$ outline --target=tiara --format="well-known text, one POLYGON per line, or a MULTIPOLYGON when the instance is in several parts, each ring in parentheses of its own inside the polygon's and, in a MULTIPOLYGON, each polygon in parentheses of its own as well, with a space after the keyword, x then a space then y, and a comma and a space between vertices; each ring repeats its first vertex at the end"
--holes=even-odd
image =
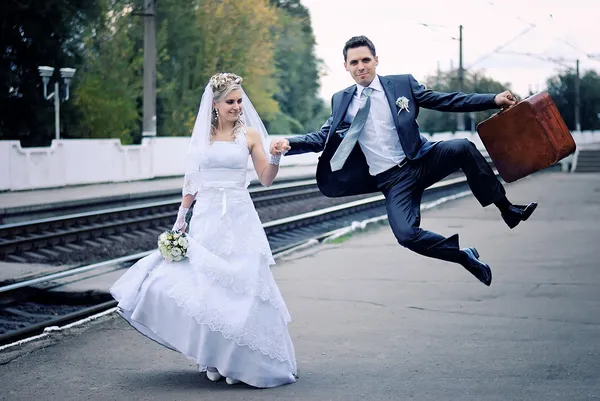
POLYGON ((242 78, 234 74, 230 73, 219 73, 210 78, 209 84, 214 91, 222 91, 227 87, 234 84, 241 84, 243 80, 242 78))

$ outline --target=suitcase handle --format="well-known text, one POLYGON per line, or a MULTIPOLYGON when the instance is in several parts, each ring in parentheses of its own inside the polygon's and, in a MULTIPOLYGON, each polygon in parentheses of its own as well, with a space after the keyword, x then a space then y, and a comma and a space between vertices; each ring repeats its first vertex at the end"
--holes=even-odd
POLYGON ((518 101, 514 104, 508 107, 504 107, 502 108, 497 112, 493 115, 499 115, 509 109, 517 105, 522 101, 520 100, 516 100, 518 101))

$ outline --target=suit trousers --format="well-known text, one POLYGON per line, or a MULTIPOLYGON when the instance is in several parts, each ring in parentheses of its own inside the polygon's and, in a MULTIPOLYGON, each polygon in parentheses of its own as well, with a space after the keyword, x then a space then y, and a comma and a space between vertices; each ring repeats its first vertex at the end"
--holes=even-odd
POLYGON ((376 176, 378 185, 386 199, 386 207, 390 226, 400 245, 422 255, 447 261, 460 263, 460 252, 458 234, 447 237, 420 228, 420 204, 425 189, 461 168, 466 176, 468 184, 473 194, 483 207, 487 206, 505 197, 505 189, 494 174, 489 164, 473 143, 465 139, 454 139, 439 142, 421 158, 409 161, 401 167, 396 166, 376 176))

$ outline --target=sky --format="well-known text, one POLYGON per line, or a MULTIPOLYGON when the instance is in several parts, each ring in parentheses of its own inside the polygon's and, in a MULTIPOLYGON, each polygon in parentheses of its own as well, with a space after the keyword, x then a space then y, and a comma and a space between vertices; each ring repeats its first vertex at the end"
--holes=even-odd
POLYGON ((300 0, 310 13, 316 41, 316 54, 324 61, 326 75, 321 78, 321 95, 328 103, 333 93, 355 83, 344 69, 342 51, 344 43, 354 35, 366 35, 374 42, 379 60, 377 71, 380 75, 411 73, 419 82, 429 75, 434 75, 438 67, 443 71, 458 67, 459 55, 459 26, 463 25, 463 68, 477 70, 494 79, 506 84, 519 95, 526 96, 530 88, 535 92, 546 89, 546 79, 576 65, 576 60, 580 59, 580 72, 593 69, 600 74, 600 0, 420 0, 407 2, 398 0, 300 0), (547 58, 560 59, 553 62, 547 58))

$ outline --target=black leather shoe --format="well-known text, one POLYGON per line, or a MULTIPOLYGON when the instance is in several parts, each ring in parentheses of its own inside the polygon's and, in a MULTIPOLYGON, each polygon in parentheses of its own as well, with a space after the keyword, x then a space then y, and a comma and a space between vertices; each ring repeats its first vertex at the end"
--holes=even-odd
POLYGON ((531 215, 537 206, 537 202, 532 202, 525 206, 515 205, 511 205, 506 212, 501 213, 501 215, 506 224, 512 229, 518 225, 522 221, 526 221, 531 215))
POLYGON ((478 251, 474 248, 466 248, 461 250, 462 256, 461 264, 472 274, 483 283, 487 286, 490 286, 492 281, 492 273, 489 265, 479 261, 479 255, 478 251))

